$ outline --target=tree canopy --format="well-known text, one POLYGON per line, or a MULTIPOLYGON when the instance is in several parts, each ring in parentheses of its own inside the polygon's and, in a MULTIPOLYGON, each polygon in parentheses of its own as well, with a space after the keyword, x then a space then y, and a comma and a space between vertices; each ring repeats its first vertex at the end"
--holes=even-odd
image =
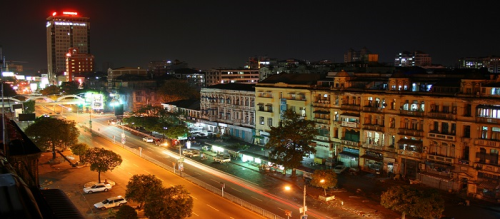
POLYGON ((111 171, 122 163, 122 159, 120 155, 117 154, 110 150, 107 150, 103 148, 92 148, 88 150, 84 156, 84 161, 90 164, 90 170, 93 171, 97 171, 98 173, 98 182, 100 182, 100 176, 101 172, 106 172, 109 170, 111 171))
POLYGON ((189 129, 185 125, 179 117, 179 114, 165 111, 162 107, 149 106, 145 106, 134 112, 135 116, 128 117, 123 119, 124 123, 130 124, 135 127, 142 127, 149 131, 154 131, 164 135, 172 139, 176 139, 180 136, 184 136, 188 133, 189 129))
POLYGON ((292 176, 295 176, 295 168, 300 167, 304 155, 312 153, 316 153, 314 147, 310 145, 314 137, 318 132, 315 126, 315 122, 303 119, 295 112, 289 108, 288 110, 284 111, 279 126, 275 127, 270 127, 270 138, 265 147, 271 150, 269 154, 270 158, 275 160, 276 163, 282 165, 287 169, 292 169, 292 176))
POLYGON ((74 154, 79 156, 80 157, 79 160, 82 161, 82 158, 85 154, 89 148, 89 146, 87 144, 83 143, 77 143, 70 147, 70 148, 73 153, 74 154))
POLYGON ((188 191, 181 185, 177 185, 169 188, 161 188, 157 190, 152 190, 146 198, 145 206, 144 210, 145 214, 148 218, 165 218, 180 219, 189 217, 192 215, 193 203, 193 199, 188 191))
POLYGON ((171 102, 180 100, 195 99, 199 99, 199 97, 200 93, 194 88, 192 88, 186 80, 175 79, 171 79, 171 80, 166 81, 159 89, 157 94, 159 95, 162 102, 171 102))
POLYGON ((402 213, 402 219, 407 214, 414 217, 423 218, 440 218, 444 210, 444 200, 438 191, 434 189, 420 189, 410 186, 404 185, 406 186, 395 186, 391 187, 386 191, 382 193, 381 198, 381 205, 385 207, 402 213))
POLYGON ((39 92, 43 95, 49 95, 60 94, 61 91, 59 87, 55 85, 51 85, 49 86, 39 92))
POLYGON ((116 213, 116 218, 119 219, 137 219, 138 217, 138 215, 135 209, 132 207, 128 205, 122 205, 116 213))
POLYGON ((82 92, 83 91, 79 89, 79 83, 75 81, 71 81, 73 82, 62 82, 60 87, 60 91, 64 94, 67 95, 73 94, 77 94, 82 92))
POLYGON ((325 191, 325 197, 326 195, 326 189, 335 187, 336 186, 338 181, 337 176, 337 174, 331 169, 327 169, 325 170, 315 170, 313 174, 312 173, 312 178, 310 182, 312 186, 320 187, 324 189, 325 191))
POLYGON ((25 113, 29 114, 31 113, 35 113, 35 105, 36 101, 32 100, 28 100, 23 103, 24 109, 23 108, 24 112, 25 113))
POLYGON ((77 139, 80 133, 76 126, 76 121, 63 120, 49 117, 38 117, 34 123, 27 127, 25 131, 26 135, 30 137, 33 141, 42 151, 46 151, 50 148, 53 153, 53 160, 56 156, 56 148, 65 149, 69 145, 73 145, 77 143, 77 139))
POLYGON ((162 188, 162 181, 153 175, 146 175, 143 174, 139 175, 133 175, 130 179, 127 185, 125 194, 126 198, 135 202, 139 203, 139 208, 142 208, 146 200, 147 195, 153 190, 157 190, 162 188))

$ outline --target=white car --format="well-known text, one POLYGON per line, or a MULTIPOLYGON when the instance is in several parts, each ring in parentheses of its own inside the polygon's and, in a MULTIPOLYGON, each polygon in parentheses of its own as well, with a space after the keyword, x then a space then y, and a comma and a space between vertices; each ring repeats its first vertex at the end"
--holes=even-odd
POLYGON ((124 197, 120 196, 115 196, 117 197, 112 197, 100 202, 94 204, 94 207, 98 209, 104 210, 109 208, 118 207, 127 203, 126 199, 124 197))
POLYGON ((347 169, 346 168, 344 165, 338 165, 334 167, 334 171, 336 174, 340 174, 347 169))
POLYGON ((150 137, 145 137, 144 136, 143 141, 150 143, 153 143, 154 141, 154 139, 150 137))
POLYGON ((113 187, 109 184, 101 183, 97 183, 89 187, 84 187, 83 189, 84 193, 102 192, 110 191, 109 190, 113 187))

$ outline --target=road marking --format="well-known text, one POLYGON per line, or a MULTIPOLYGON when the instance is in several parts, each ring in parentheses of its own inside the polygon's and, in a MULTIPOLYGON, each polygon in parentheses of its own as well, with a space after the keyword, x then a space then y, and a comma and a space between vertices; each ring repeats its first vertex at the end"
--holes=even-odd
POLYGON ((139 167, 138 165, 134 164, 133 163, 134 166, 139 167))
POLYGON ((251 197, 257 200, 262 201, 262 200, 252 196, 251 197))
POLYGON ((195 214, 193 215, 200 216, 194 212, 191 213, 195 214))
POLYGON ((207 206, 208 206, 213 209, 217 211, 219 211, 219 210, 210 205, 207 204, 207 206))
POLYGON ((197 200, 197 198, 192 195, 190 195, 192 198, 197 200))
POLYGON ((149 171, 145 170, 143 170, 149 174, 151 174, 149 171))
POLYGON ((239 192, 242 192, 240 190, 230 187, 228 188, 232 188, 231 189, 239 192))
POLYGON ((129 172, 127 172, 131 175, 135 175, 133 174, 129 172))
POLYGON ((220 182, 214 179, 209 179, 215 182, 219 182, 218 183, 220 182))

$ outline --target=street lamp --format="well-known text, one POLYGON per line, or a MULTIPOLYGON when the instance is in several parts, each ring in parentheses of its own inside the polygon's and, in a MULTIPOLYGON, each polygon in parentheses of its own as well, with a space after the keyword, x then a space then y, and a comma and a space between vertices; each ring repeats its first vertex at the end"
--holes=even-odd
MULTIPOLYGON (((326 188, 324 187, 323 186, 324 190, 325 198, 327 196, 326 192, 326 188)), ((325 183, 325 181, 326 180, 322 179, 320 181, 321 184, 325 183)))
MULTIPOLYGON (((303 206, 302 210, 303 208, 302 214, 303 212, 303 218, 305 218, 307 209, 306 202, 306 189, 307 185, 305 183, 304 185, 303 201, 303 206)), ((285 190, 289 191, 290 189, 291 191, 291 187, 289 186, 285 186, 285 190)))

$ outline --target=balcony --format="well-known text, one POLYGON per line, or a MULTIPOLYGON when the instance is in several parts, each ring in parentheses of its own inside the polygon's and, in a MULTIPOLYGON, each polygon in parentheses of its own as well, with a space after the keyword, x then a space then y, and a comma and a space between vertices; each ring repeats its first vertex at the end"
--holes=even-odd
POLYGON ((361 143, 359 142, 348 140, 342 139, 341 142, 341 144, 346 145, 360 147, 361 145, 361 143))
POLYGON ((341 126, 345 127, 358 128, 359 128, 359 123, 355 122, 351 122, 343 121, 341 122, 341 126))
POLYGON ((396 148, 392 145, 393 146, 388 146, 384 147, 384 150, 388 152, 391 152, 396 153, 396 148))
POLYGON ((414 151, 405 150, 399 149, 398 152, 399 155, 407 156, 416 158, 421 159, 422 157, 422 153, 421 153, 414 151))
POLYGON ((438 133, 428 133, 428 136, 426 137, 430 138, 444 140, 451 141, 455 141, 456 139, 455 135, 442 134, 438 133))
POLYGON ((318 107, 324 107, 326 108, 330 106, 330 101, 326 100, 319 100, 317 101, 312 103, 313 106, 318 107))
POLYGON ((476 122, 485 123, 487 123, 500 124, 500 119, 494 118, 480 117, 476 117, 476 122))
POLYGON ((384 127, 383 125, 373 124, 363 124, 363 129, 367 130, 371 130, 380 132, 384 132, 384 127))
POLYGON ((326 124, 330 125, 330 119, 328 118, 323 118, 315 117, 314 120, 316 123, 326 124))
POLYGON ((349 110, 356 111, 360 111, 360 106, 358 105, 352 105, 342 104, 340 108, 342 109, 340 110, 349 110))
POLYGON ((382 149, 384 149, 382 144, 377 144, 365 142, 365 143, 361 146, 365 148, 372 149, 382 151, 384 150, 382 149))
POLYGON ((382 113, 384 109, 385 108, 376 107, 368 106, 364 106, 363 109, 364 112, 369 112, 382 113))
POLYGON ((410 116, 414 116, 423 117, 424 116, 424 112, 422 111, 414 111, 404 110, 400 110, 400 114, 403 115, 410 116))
POLYGON ((454 165, 454 158, 450 157, 448 157, 437 155, 427 155, 427 159, 432 161, 436 161, 452 165, 453 163, 454 165))
POLYGON ((475 139, 475 145, 479 146, 483 146, 492 147, 500 148, 500 142, 499 140, 483 139, 475 139))
POLYGON ((487 164, 477 163, 477 165, 475 165, 477 170, 484 172, 499 173, 500 173, 500 167, 498 166, 487 164))
POLYGON ((428 112, 427 115, 427 117, 432 118, 441 119, 452 120, 456 120, 456 115, 454 114, 442 112, 428 112))
POLYGON ((240 126, 241 126, 242 123, 241 120, 237 119, 232 119, 234 120, 231 120, 228 122, 233 124, 231 125, 240 126))
POLYGON ((319 141, 326 142, 330 142, 330 141, 329 137, 325 136, 316 135, 315 137, 314 135, 314 139, 319 141))
POLYGON ((417 130, 402 128, 398 128, 398 134, 401 135, 411 136, 418 137, 423 137, 424 135, 423 131, 421 130, 417 130))

